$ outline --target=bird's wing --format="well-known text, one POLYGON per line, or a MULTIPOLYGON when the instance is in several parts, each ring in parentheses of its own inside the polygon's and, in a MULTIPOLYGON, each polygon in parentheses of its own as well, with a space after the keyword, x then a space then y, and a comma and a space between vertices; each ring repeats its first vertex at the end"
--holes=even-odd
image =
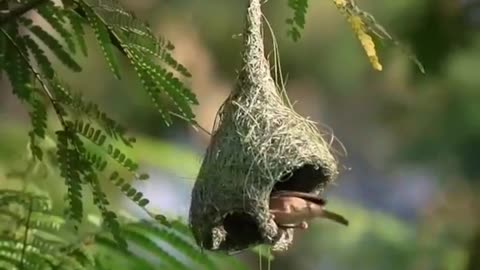
POLYGON ((321 205, 325 205, 327 202, 326 200, 316 195, 308 193, 295 191, 276 191, 271 194, 271 198, 278 197, 296 197, 301 198, 307 201, 321 205))

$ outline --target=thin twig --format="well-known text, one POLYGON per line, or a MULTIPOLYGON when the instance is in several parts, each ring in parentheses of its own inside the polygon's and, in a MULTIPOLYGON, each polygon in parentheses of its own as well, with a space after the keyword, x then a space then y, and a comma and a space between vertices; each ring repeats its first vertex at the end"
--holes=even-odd
POLYGON ((52 105, 61 123, 66 131, 68 127, 65 120, 62 115, 61 110, 56 100, 46 84, 43 80, 41 76, 30 63, 28 59, 28 58, 18 46, 15 42, 13 38, 3 29, 0 29, 0 30, 7 38, 16 49, 31 71, 34 75, 38 82, 41 84, 43 91, 48 98, 52 105))
POLYGON ((192 119, 187 119, 189 118, 184 117, 181 115, 174 112, 170 112, 170 114, 174 116, 179 118, 188 122, 191 122, 193 128, 196 129, 198 128, 199 129, 205 133, 210 136, 212 136, 212 133, 207 130, 207 129, 203 127, 196 121, 192 119))
POLYGON ((3 14, 0 14, 0 26, 1 26, 6 23, 13 19, 14 19, 39 6, 40 5, 45 3, 49 1, 50 0, 32 0, 32 1, 25 4, 24 5, 15 7, 11 9, 7 12, 3 14))

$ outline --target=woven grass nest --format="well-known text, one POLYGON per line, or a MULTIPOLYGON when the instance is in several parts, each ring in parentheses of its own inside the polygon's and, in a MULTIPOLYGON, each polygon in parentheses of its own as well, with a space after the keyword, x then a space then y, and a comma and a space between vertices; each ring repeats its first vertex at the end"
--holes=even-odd
POLYGON ((269 197, 273 190, 290 190, 319 194, 337 175, 337 162, 315 124, 297 114, 288 104, 277 87, 270 73, 269 62, 265 59, 262 31, 262 17, 260 0, 249 0, 242 58, 243 62, 235 88, 218 112, 216 128, 204 158, 192 192, 189 220, 195 239, 203 249, 232 252, 239 251, 260 244, 271 245, 275 251, 286 250, 293 240, 293 229, 278 229, 269 212, 269 197))

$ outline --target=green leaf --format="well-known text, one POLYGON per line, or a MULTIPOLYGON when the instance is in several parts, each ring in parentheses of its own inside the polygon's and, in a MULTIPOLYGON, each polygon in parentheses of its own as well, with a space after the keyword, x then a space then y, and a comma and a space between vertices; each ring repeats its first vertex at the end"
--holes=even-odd
POLYGON ((122 186, 125 182, 125 179, 123 178, 119 178, 115 183, 116 186, 118 187, 122 186))
POLYGON ((117 148, 116 149, 113 145, 109 144, 107 147, 106 151, 108 155, 109 155, 119 164, 126 169, 131 172, 135 172, 138 168, 138 164, 126 156, 126 154, 121 151, 117 148))
POLYGON ((61 9, 50 2, 41 6, 37 8, 38 13, 44 18, 59 35, 63 38, 67 45, 70 52, 75 53, 76 49, 71 32, 65 27, 66 25, 65 14, 62 9, 61 9))
POLYGON ((126 241, 121 232, 120 225, 116 214, 112 211, 107 208, 107 205, 109 205, 106 194, 103 191, 101 187, 96 174, 92 173, 88 175, 93 189, 93 196, 94 202, 98 209, 99 209, 102 216, 104 225, 108 228, 117 243, 119 248, 124 249, 128 246, 126 241))
POLYGON ((148 174, 144 173, 143 173, 139 175, 139 180, 145 180, 149 179, 150 176, 148 174))
POLYGON ((66 15, 68 18, 72 27, 72 34, 76 40, 79 46, 81 51, 84 56, 88 56, 88 52, 87 45, 85 39, 85 32, 83 27, 84 21, 84 19, 75 12, 67 12, 66 15))
POLYGON ((138 203, 139 206, 144 207, 149 203, 149 200, 145 198, 143 199, 141 199, 138 203))
POLYGON ((134 65, 138 75, 139 75, 145 88, 159 110, 167 125, 171 123, 170 116, 165 114, 164 106, 160 96, 161 93, 166 94, 176 106, 182 116, 189 120, 193 120, 194 116, 190 105, 197 103, 195 96, 191 92, 190 90, 183 86, 183 84, 169 72, 159 66, 154 64, 149 59, 142 59, 136 52, 131 52, 131 57, 132 61, 137 61, 134 65))
POLYGON ((93 9, 86 4, 82 1, 79 1, 81 8, 85 14, 87 19, 95 34, 97 40, 103 52, 105 58, 111 70, 116 78, 119 79, 121 78, 120 74, 119 65, 117 61, 116 57, 112 49, 112 42, 109 36, 108 30, 104 23, 97 15, 93 10, 93 9))
POLYGON ((109 239, 105 237, 101 236, 97 236, 95 240, 97 246, 102 248, 99 253, 109 255, 106 258, 102 256, 97 256, 94 258, 98 261, 96 265, 98 268, 98 263, 99 261, 103 262, 108 265, 112 265, 110 257, 112 256, 118 260, 122 260, 120 263, 127 263, 126 269, 130 269, 129 266, 136 267, 133 269, 150 270, 154 270, 159 268, 154 266, 145 258, 143 258, 132 252, 126 249, 118 249, 116 243, 109 239), (127 261, 124 261, 121 259, 125 259, 127 261))
POLYGON ((119 177, 119 173, 116 171, 115 171, 111 174, 110 179, 111 180, 115 180, 119 177))
POLYGON ((82 164, 80 164, 79 155, 75 150, 71 148, 70 141, 72 139, 72 135, 65 131, 57 131, 57 157, 59 164, 60 172, 61 176, 65 179, 65 183, 67 187, 67 199, 69 206, 67 210, 68 217, 80 223, 83 217, 82 188, 81 174, 82 170, 82 164))
POLYGON ((178 269, 189 270, 190 268, 186 265, 170 254, 165 250, 159 246, 153 241, 147 237, 135 231, 129 230, 125 230, 125 234, 128 240, 134 243, 146 251, 153 254, 157 257, 163 262, 169 265, 169 269, 178 269))
POLYGON ((121 187, 121 191, 124 192, 128 191, 131 187, 131 185, 127 183, 125 184, 121 187))
POLYGON ((185 238, 181 237, 173 231, 171 229, 160 226, 155 226, 148 224, 135 224, 127 228, 141 234, 147 235, 151 238, 157 238, 169 244, 188 258, 194 262, 198 263, 202 269, 219 269, 212 260, 201 251, 193 241, 187 241, 185 238))
POLYGON ((33 25, 29 27, 30 31, 42 41, 56 56, 64 65, 68 67, 73 71, 78 72, 82 70, 80 66, 72 57, 70 53, 66 51, 63 47, 58 41, 58 40, 39 26, 37 25, 33 25))
POLYGON ((18 50, 22 49, 23 45, 22 41, 18 37, 13 39, 17 43, 17 47, 10 42, 8 42, 6 50, 5 63, 5 70, 8 76, 13 89, 13 93, 22 101, 29 101, 33 91, 31 86, 32 78, 30 71, 30 68, 18 50))
POLYGON ((169 224, 169 222, 167 218, 164 215, 158 214, 154 216, 155 220, 161 223, 161 224, 165 225, 169 224))
POLYGON ((300 29, 304 29, 305 23, 305 19, 308 7, 308 0, 288 0, 288 5, 294 12, 293 17, 287 19, 286 22, 290 27, 287 31, 287 36, 291 37, 294 42, 298 41, 301 37, 300 29))
POLYGON ((138 192, 135 194, 134 195, 132 199, 134 202, 138 202, 141 198, 142 200, 143 194, 142 192, 138 192))
POLYGON ((41 138, 45 138, 46 131, 47 125, 47 116, 46 105, 38 99, 34 99, 32 103, 33 110, 30 115, 31 116, 33 129, 36 135, 41 138))
POLYGON ((118 48, 121 50, 126 50, 125 45, 131 49, 136 49, 143 52, 142 53, 146 59, 150 59, 152 56, 156 57, 171 68, 178 72, 185 77, 191 77, 191 75, 186 68, 175 60, 172 56, 171 52, 174 48, 173 44, 164 38, 156 37, 153 33, 148 24, 138 19, 133 13, 126 10, 115 0, 102 0, 104 1, 93 0, 94 4, 93 4, 95 11, 109 26, 110 31, 116 36, 117 40, 123 48, 118 48))
POLYGON ((92 142, 93 143, 99 146, 103 146, 106 140, 106 137, 100 129, 92 126, 90 123, 85 123, 81 120, 76 120, 75 123, 75 130, 85 138, 92 142))
POLYGON ((44 76, 48 79, 52 79, 54 75, 55 72, 50 61, 46 55, 45 54, 45 53, 31 37, 27 35, 26 35, 22 37, 25 43, 25 44, 29 49, 36 61, 42 72, 43 76, 44 76))

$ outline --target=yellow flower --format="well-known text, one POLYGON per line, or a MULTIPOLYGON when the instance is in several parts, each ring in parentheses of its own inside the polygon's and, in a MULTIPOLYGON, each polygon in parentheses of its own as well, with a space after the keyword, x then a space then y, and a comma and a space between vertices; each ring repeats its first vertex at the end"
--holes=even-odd
POLYGON ((339 8, 345 7, 347 4, 346 0, 334 0, 335 5, 339 8))
POLYGON ((375 70, 382 71, 382 66, 379 61, 375 48, 375 45, 371 36, 367 32, 366 28, 361 16, 354 12, 348 12, 352 7, 348 4, 355 4, 347 0, 333 0, 334 3, 339 11, 346 16, 353 29, 366 53, 368 57, 370 62, 375 70))
MULTIPOLYGON (((382 70, 382 66, 379 61, 375 48, 375 45, 371 36, 366 32, 365 25, 360 16, 354 16, 349 17, 348 19, 352 26, 353 30, 356 34, 362 45, 374 69, 380 71, 382 70)), ((345 0, 335 0, 335 2, 340 2, 345 0)))

